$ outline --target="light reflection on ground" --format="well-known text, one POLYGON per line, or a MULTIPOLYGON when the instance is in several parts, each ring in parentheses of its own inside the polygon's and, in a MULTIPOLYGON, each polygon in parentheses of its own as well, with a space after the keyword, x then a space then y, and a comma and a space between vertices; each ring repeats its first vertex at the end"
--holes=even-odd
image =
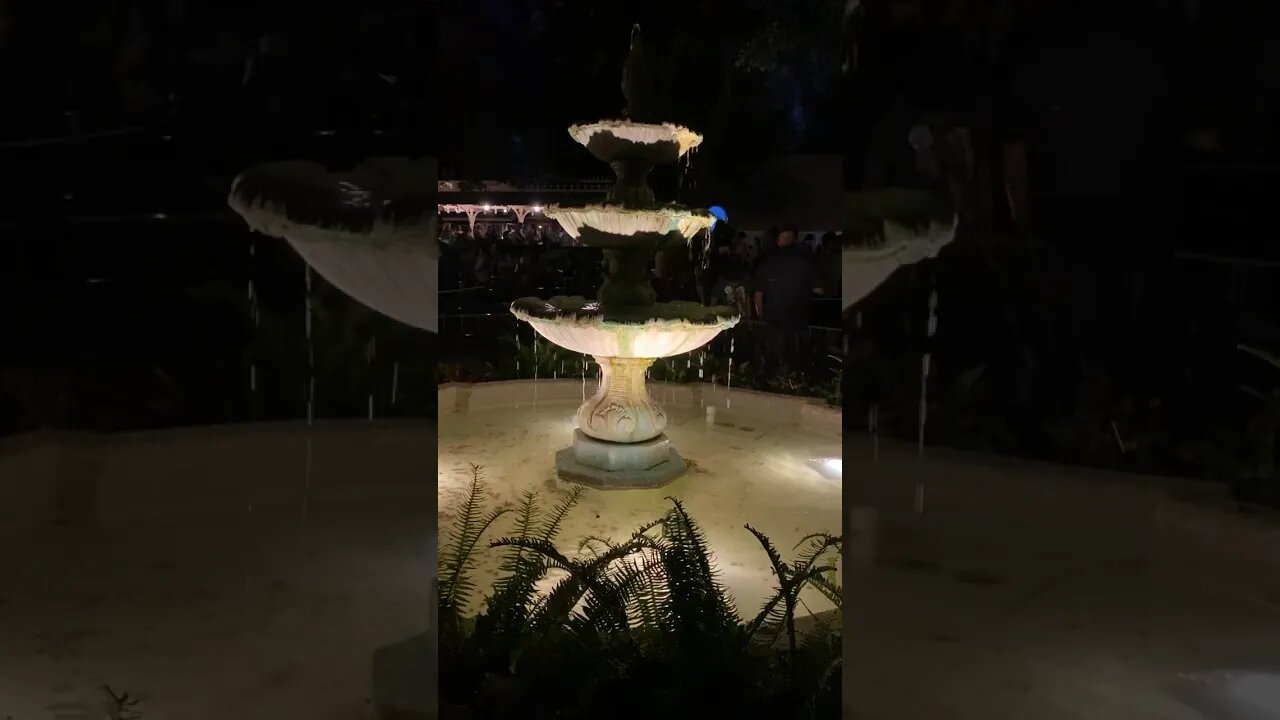
POLYGON ((1258 720, 1280 716, 1280 682, 1256 669, 1280 667, 1280 529, 1271 522, 1214 505, 1201 483, 1120 474, 930 448, 921 461, 913 444, 882 442, 878 461, 868 438, 851 436, 845 455, 858 482, 849 485, 848 501, 876 514, 870 557, 849 565, 846 581, 846 629, 844 654, 858 669, 844 674, 846 712, 861 720, 919 717, 1138 720, 1258 720), (1250 672, 1222 673, 1221 668, 1250 668, 1250 672))
POLYGON ((68 471, 66 491, 87 502, 83 522, 51 527, 41 517, 50 463, 38 454, 0 444, 0 716, 17 720, 96 720, 104 718, 102 684, 143 699, 138 714, 149 719, 214 720, 220 718, 359 718, 368 716, 372 651, 423 631, 429 619, 431 562, 430 477, 434 428, 416 423, 317 426, 311 475, 306 474, 306 428, 296 425, 196 429, 112 437, 94 457, 82 458, 73 449, 57 459, 68 471), (20 502, 28 488, 34 493, 30 509, 20 502))
MULTIPOLYGON (((775 584, 765 555, 757 540, 743 527, 746 522, 768 535, 787 559, 795 554, 791 549, 803 536, 817 531, 841 532, 841 483, 838 475, 820 472, 809 458, 840 458, 840 437, 795 424, 785 424, 720 410, 712 426, 695 409, 667 407, 671 418, 666 433, 693 470, 660 490, 589 491, 564 524, 560 546, 573 551, 580 539, 589 535, 623 539, 642 523, 659 517, 669 505, 666 496, 678 497, 706 532, 727 585, 743 614, 751 617, 775 584)), ((469 464, 483 464, 492 506, 512 506, 526 489, 538 489, 550 504, 554 493, 565 491, 555 476, 553 453, 569 444, 574 426, 571 418, 577 402, 559 401, 451 415, 441 420, 439 470, 439 519, 443 530, 452 520, 470 481, 469 464)), ((495 578, 498 553, 492 551, 481 560, 481 586, 495 578)), ((814 613, 830 607, 820 595, 808 594, 804 598, 814 613)))

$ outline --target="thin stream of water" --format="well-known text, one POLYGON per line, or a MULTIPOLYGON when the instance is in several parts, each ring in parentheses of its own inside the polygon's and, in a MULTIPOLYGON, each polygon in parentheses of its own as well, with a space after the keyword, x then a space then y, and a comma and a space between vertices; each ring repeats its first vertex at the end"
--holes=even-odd
MULTIPOLYGON (((732 377, 735 346, 735 339, 732 334, 730 335, 730 353, 728 361, 728 371, 726 389, 726 409, 731 409, 731 403, 732 377)), ((730 333, 732 333, 732 329, 730 329, 730 333)))
MULTIPOLYGON (((249 245, 249 259, 248 302, 249 319, 253 329, 253 336, 255 340, 259 324, 258 301, 254 280, 254 260, 256 256, 256 240, 250 238, 249 245)), ((250 409, 250 417, 254 418, 257 404, 256 359, 251 353, 248 374, 250 409)), ((246 484, 244 489, 246 506, 252 512, 254 481, 250 474, 246 474, 246 484)))
POLYGON ((399 364, 396 360, 393 364, 392 380, 391 387, 390 403, 393 407, 397 401, 399 370, 399 364))
POLYGON ((305 267, 304 275, 305 287, 304 306, 305 310, 305 336, 307 351, 308 385, 306 397, 307 419, 308 427, 313 423, 314 415, 315 386, 313 328, 313 302, 312 298, 313 280, 310 265, 305 267))
POLYGON ((309 511, 309 492, 312 482, 314 458, 312 430, 314 423, 315 382, 313 328, 313 304, 312 300, 313 280, 310 265, 305 265, 304 275, 305 287, 305 330, 307 350, 308 376, 307 399, 307 425, 304 476, 304 488, 302 496, 302 525, 306 524, 309 511))
POLYGON ((369 343, 367 353, 368 374, 371 379, 368 397, 368 420, 373 421, 375 414, 374 388, 372 380, 375 376, 373 371, 373 367, 376 356, 376 336, 371 336, 369 343))

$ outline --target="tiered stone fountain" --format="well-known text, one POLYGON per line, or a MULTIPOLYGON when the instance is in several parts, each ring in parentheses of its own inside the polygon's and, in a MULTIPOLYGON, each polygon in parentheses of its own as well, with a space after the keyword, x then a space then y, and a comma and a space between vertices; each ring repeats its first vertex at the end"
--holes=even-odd
POLYGON ((646 391, 646 373, 656 359, 694 351, 740 320, 736 309, 681 302, 657 303, 649 272, 653 252, 682 247, 715 222, 710 212, 657 201, 647 177, 656 165, 673 165, 702 142, 702 136, 684 127, 659 121, 655 116, 655 94, 644 56, 638 25, 632 30, 631 49, 624 72, 623 91, 628 101, 624 119, 571 126, 570 135, 614 171, 617 180, 604 203, 582 207, 550 207, 544 212, 585 245, 602 248, 607 262, 606 278, 594 301, 579 297, 525 298, 514 301, 510 311, 555 345, 594 357, 602 372, 598 389, 577 411, 577 427, 571 445, 556 454, 556 468, 563 479, 609 488, 652 487, 665 484, 685 472, 685 463, 664 434, 668 416, 646 391))

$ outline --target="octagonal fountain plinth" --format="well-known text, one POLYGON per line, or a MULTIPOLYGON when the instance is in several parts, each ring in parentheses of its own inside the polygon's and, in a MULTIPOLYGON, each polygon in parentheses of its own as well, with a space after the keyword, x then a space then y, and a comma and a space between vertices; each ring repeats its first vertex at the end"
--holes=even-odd
POLYGON ((655 360, 695 350, 738 322, 737 310, 727 307, 704 307, 696 303, 657 303, 648 272, 655 251, 685 247, 692 238, 710 228, 715 219, 709 212, 657 201, 648 183, 648 175, 655 165, 673 164, 703 141, 701 135, 677 124, 648 122, 654 116, 648 71, 638 26, 634 28, 622 89, 628 100, 627 119, 602 121, 570 127, 570 136, 613 170, 617 180, 604 203, 580 207, 549 207, 545 214, 586 245, 603 249, 607 265, 606 276, 595 301, 579 297, 527 298, 514 301, 510 311, 553 344, 594 357, 602 372, 598 389, 576 412, 577 427, 571 445, 556 454, 556 468, 563 479, 606 488, 658 487, 684 473, 685 464, 664 433, 668 417, 646 390, 646 372, 655 360))

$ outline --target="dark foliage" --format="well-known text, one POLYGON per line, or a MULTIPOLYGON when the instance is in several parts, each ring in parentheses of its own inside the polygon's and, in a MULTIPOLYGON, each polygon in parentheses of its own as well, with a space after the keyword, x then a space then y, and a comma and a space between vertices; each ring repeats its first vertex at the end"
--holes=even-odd
POLYGON ((840 632, 823 623, 807 634, 797 631, 795 620, 801 590, 812 587, 839 607, 841 594, 834 562, 841 548, 841 538, 819 533, 803 539, 798 557, 787 563, 765 535, 748 526, 769 556, 779 583, 774 594, 754 617, 743 620, 723 586, 704 533, 677 499, 663 517, 639 527, 623 542, 587 537, 572 556, 554 544, 563 520, 583 494, 581 488, 568 492, 544 514, 535 493, 526 493, 516 510, 513 532, 488 544, 503 550, 502 575, 475 618, 467 615, 476 588, 470 576, 481 537, 504 511, 483 510, 484 485, 477 466, 471 489, 441 557, 441 716, 447 718, 589 718, 692 717, 699 708, 724 717, 834 718, 838 714, 841 658, 840 632))

